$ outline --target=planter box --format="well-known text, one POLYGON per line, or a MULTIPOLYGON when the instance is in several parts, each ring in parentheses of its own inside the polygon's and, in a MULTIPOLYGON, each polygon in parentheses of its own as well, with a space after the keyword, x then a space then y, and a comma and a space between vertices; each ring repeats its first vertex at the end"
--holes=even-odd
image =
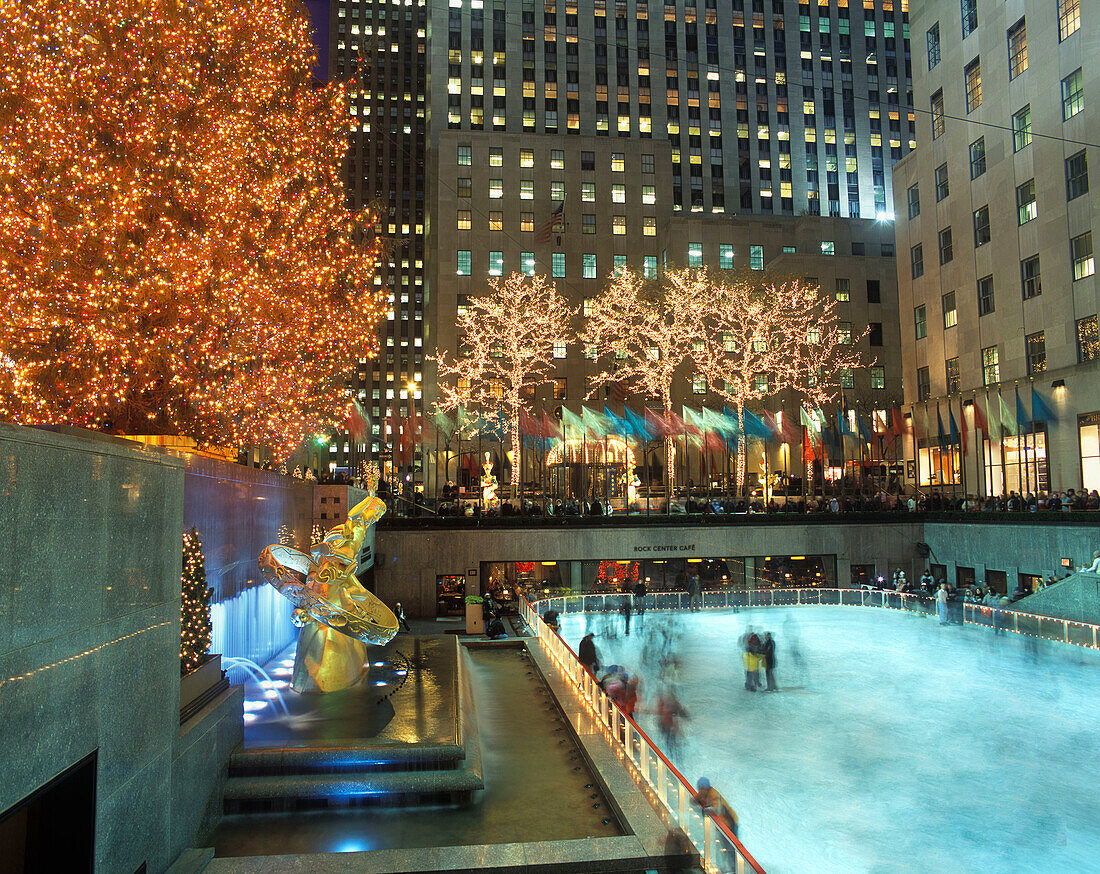
POLYGON ((472 634, 484 634, 484 611, 482 603, 466 604, 466 632, 472 634))
POLYGON ((193 671, 180 679, 180 718, 181 724, 230 686, 221 668, 221 654, 215 654, 193 671))

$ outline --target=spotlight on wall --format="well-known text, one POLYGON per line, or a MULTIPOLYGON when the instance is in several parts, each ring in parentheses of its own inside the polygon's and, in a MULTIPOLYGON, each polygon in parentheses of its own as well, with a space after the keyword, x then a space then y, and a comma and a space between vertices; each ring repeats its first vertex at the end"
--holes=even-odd
POLYGON ((1061 388, 1065 388, 1065 383, 1064 379, 1057 379, 1052 382, 1051 387, 1054 389, 1061 388))

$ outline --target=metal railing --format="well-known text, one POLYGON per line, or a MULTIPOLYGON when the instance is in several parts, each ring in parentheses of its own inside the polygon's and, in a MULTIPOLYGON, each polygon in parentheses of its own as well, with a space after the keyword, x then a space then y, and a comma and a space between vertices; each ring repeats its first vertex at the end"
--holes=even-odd
POLYGON ((576 691, 585 707, 649 800, 665 813, 666 821, 679 827, 698 850, 706 871, 764 874, 764 870, 747 851, 726 824, 693 803, 694 791, 691 785, 654 742, 603 690, 556 631, 547 626, 535 606, 522 597, 520 603, 523 618, 535 632, 540 644, 576 691))
MULTIPOLYGON (((894 609, 930 616, 937 616, 937 603, 931 596, 875 589, 797 588, 718 590, 703 592, 694 606, 700 609, 738 609, 801 606, 849 606, 894 609)), ((1100 649, 1100 625, 974 603, 956 602, 949 603, 949 614, 967 624, 1058 642, 1100 649)), ((550 597, 536 601, 542 611, 549 609, 559 613, 619 611, 623 595, 615 593, 550 597)), ((646 596, 646 610, 684 610, 693 607, 691 596, 685 592, 651 592, 646 596)))
POLYGON ((1100 626, 1093 624, 979 604, 967 603, 963 605, 964 623, 991 628, 997 633, 1009 632, 1027 636, 1097 649, 1100 641, 1100 626))

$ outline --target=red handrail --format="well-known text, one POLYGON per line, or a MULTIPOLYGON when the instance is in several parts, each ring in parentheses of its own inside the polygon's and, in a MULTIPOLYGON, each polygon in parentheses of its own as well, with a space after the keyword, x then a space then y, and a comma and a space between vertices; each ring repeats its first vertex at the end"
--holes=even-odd
MULTIPOLYGON (((690 783, 630 715, 624 712, 615 700, 608 695, 609 703, 617 709, 622 717, 630 722, 639 735, 641 735, 665 765, 688 790, 694 797, 695 791, 690 783)), ((765 874, 765 871, 724 823, 704 808, 702 811, 736 848, 745 860, 757 874, 765 874)), ((560 632, 547 626, 554 634, 562 645, 579 664, 579 657, 567 642, 561 637, 560 632)), ((541 617, 523 594, 519 595, 541 621, 541 617)), ((583 669, 595 680, 595 675, 582 664, 583 669)))

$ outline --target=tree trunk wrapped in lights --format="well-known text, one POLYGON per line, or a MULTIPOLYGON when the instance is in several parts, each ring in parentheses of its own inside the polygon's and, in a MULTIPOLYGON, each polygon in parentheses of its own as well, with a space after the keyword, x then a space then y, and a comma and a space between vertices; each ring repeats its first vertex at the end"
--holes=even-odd
POLYGON ((524 409, 523 390, 548 381, 554 369, 554 346, 568 342, 574 312, 552 282, 543 277, 513 273, 506 278, 489 280, 490 291, 487 295, 471 297, 467 310, 458 316, 459 353, 453 358, 444 350, 432 359, 437 363, 439 380, 437 405, 442 412, 470 408, 481 411, 483 418, 492 419, 500 412, 508 431, 512 454, 511 475, 512 496, 516 496, 520 478, 520 411, 524 409))
POLYGON ((0 74, 5 84, 0 106, 0 286, 4 288, 5 318, 0 321, 0 418, 25 423, 64 423, 125 433, 179 433, 204 443, 263 444, 285 454, 309 434, 333 426, 341 406, 342 375, 364 354, 382 309, 371 279, 378 254, 367 215, 346 210, 343 161, 348 141, 348 99, 343 84, 317 85, 309 76, 314 57, 309 22, 288 0, 167 0, 147 4, 137 0, 25 0, 0 6, 0 74))
MULTIPOLYGON (((659 400, 666 418, 672 413, 673 382, 683 364, 690 362, 693 348, 703 336, 698 300, 702 297, 707 280, 705 270, 667 271, 663 280, 646 280, 642 275, 627 268, 618 268, 601 294, 590 302, 590 309, 582 340, 597 354, 603 368, 590 379, 592 387, 589 397, 602 385, 609 383, 626 383, 644 395, 659 400)), ((667 432, 664 437, 668 494, 671 501, 675 478, 673 436, 667 432)))

